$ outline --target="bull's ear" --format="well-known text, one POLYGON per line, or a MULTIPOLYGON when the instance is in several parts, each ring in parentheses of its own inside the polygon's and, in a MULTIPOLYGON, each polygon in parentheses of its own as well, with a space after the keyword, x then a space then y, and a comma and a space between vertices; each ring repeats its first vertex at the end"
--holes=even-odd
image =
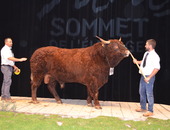
POLYGON ((97 36, 96 36, 102 43, 103 44, 109 44, 110 42, 110 40, 107 41, 97 36))
POLYGON ((122 40, 120 36, 119 41, 121 41, 122 40))

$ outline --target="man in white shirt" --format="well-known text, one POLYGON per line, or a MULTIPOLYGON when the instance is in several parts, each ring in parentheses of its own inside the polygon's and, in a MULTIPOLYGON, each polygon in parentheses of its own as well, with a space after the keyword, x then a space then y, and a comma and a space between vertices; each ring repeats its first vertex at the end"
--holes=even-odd
MULTIPOLYGON (((155 53, 156 41, 154 39, 150 39, 146 41, 146 45, 145 46, 146 52, 145 52, 142 60, 140 61, 139 61, 135 59, 132 61, 135 63, 140 64, 140 67, 143 73, 146 77, 145 79, 143 76, 141 76, 140 83, 139 87, 140 101, 141 108, 135 110, 138 112, 147 112, 143 114, 143 116, 151 116, 153 115, 153 111, 154 99, 153 90, 155 78, 155 76, 160 69, 160 58, 156 52, 155 53), (148 102, 148 111, 147 111, 146 106, 147 100, 148 102)), ((140 70, 139 73, 141 74, 140 70)))
POLYGON ((4 46, 1 50, 1 70, 3 74, 3 81, 1 91, 1 100, 7 101, 10 102, 15 102, 11 99, 10 94, 10 88, 12 81, 11 76, 12 78, 13 69, 14 71, 18 69, 18 68, 19 67, 15 66, 15 62, 20 62, 25 61, 28 59, 26 58, 15 58, 13 53, 12 52, 12 44, 13 46, 12 39, 10 38, 6 38, 4 42, 5 42, 5 44, 4 46))

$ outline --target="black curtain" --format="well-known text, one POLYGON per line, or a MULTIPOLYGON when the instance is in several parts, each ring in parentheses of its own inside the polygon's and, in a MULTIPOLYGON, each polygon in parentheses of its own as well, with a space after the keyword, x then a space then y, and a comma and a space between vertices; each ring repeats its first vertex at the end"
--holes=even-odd
MULTIPOLYGON (((157 75, 154 88, 155 102, 160 103, 170 104, 170 97, 169 93, 170 89, 169 85, 170 77, 170 60, 169 56, 170 44, 170 0, 90 0, 14 0, 5 0, 0 2, 0 47, 3 47, 4 43, 4 38, 11 37, 14 43, 13 50, 16 57, 27 57, 28 61, 21 63, 15 63, 21 70, 21 74, 17 76, 13 75, 13 82, 11 88, 11 95, 16 96, 31 96, 30 79, 30 72, 29 59, 35 50, 38 48, 51 45, 63 48, 84 48, 92 45, 98 41, 95 36, 97 35, 105 39, 117 39, 121 37, 124 43, 137 59, 141 59, 145 50, 144 48, 146 39, 154 38, 157 42, 156 50, 161 59, 161 69, 157 75)), ((139 96, 138 92, 140 75, 138 73, 138 68, 132 62, 131 56, 123 60, 115 69, 114 75, 109 77, 109 81, 100 90, 99 99, 102 100, 125 101, 139 101, 139 96)), ((61 98, 69 98, 86 99, 86 87, 80 84, 74 83, 68 83, 62 91, 57 84, 57 90, 61 98)), ((38 97, 52 97, 44 84, 42 84, 38 90, 38 97)), ((2 72, 0 78, 2 84, 2 72)))

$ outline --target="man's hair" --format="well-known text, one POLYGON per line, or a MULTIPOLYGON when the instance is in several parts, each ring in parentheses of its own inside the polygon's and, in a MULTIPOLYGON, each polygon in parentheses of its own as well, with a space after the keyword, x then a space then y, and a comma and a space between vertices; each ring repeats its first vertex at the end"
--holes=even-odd
POLYGON ((5 40, 11 39, 12 41, 12 39, 8 37, 9 38, 5 38, 4 41, 5 42, 7 41, 5 40))
POLYGON ((149 42, 147 43, 152 46, 153 50, 156 46, 156 41, 154 39, 150 39, 145 42, 149 42))

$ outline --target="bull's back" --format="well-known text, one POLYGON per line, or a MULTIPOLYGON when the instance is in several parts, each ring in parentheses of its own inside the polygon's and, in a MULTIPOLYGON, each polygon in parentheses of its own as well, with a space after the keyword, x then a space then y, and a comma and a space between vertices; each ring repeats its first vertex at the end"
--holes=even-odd
MULTIPOLYGON (((85 73, 83 73, 87 70, 85 70, 85 66, 87 59, 87 53, 86 48, 74 49, 65 49, 59 48, 54 54, 53 52, 53 56, 47 59, 48 60, 47 65, 50 70, 51 68, 51 73, 55 73, 58 78, 64 77, 62 78, 66 79, 70 79, 71 81, 71 78, 74 79, 78 77, 82 77, 85 73), (51 63, 52 62, 54 63, 51 63)), ((87 60, 90 61, 89 59, 87 60)))
POLYGON ((45 65, 47 64, 45 58, 50 57, 50 55, 51 55, 56 51, 57 51, 58 48, 56 47, 51 46, 49 47, 43 47, 36 50, 31 57, 30 62, 30 66, 32 74, 33 73, 37 73, 42 71, 45 70, 45 65))

